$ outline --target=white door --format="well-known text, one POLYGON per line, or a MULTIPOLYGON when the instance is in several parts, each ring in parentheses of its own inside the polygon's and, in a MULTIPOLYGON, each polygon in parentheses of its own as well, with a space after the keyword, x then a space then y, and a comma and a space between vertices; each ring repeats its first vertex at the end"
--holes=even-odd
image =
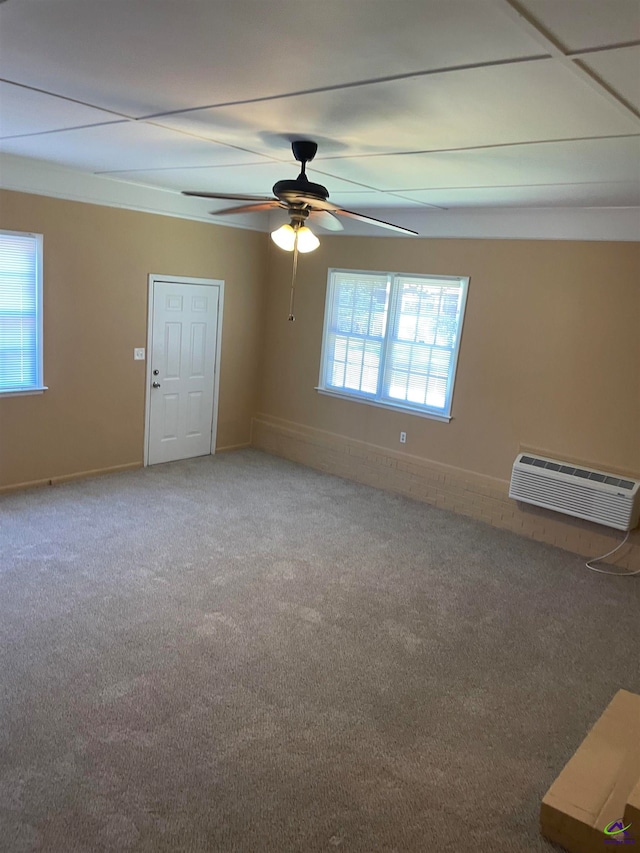
POLYGON ((216 394, 216 358, 220 356, 218 343, 222 281, 204 284, 188 283, 183 280, 156 280, 151 277, 150 308, 150 362, 148 374, 148 412, 147 435, 148 446, 147 461, 152 464, 209 454, 215 449, 212 432, 216 394))

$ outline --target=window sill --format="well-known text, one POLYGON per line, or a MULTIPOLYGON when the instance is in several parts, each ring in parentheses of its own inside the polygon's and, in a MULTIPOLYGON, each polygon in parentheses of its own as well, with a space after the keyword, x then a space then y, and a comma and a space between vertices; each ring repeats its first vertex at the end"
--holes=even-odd
POLYGON ((4 391, 0 389, 0 398, 19 396, 36 395, 42 395, 49 388, 46 386, 35 387, 26 389, 8 390, 4 391))
POLYGON ((452 420, 451 416, 441 415, 417 409, 399 404, 394 404, 371 400, 364 397, 342 393, 326 389, 319 387, 314 388, 318 393, 335 398, 368 405, 388 410, 397 411, 416 416, 435 420, 448 423, 452 420))

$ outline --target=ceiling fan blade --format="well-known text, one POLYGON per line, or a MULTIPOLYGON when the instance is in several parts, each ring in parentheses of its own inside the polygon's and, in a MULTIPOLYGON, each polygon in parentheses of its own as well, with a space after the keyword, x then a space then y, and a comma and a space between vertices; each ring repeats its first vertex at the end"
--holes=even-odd
POLYGON ((339 231, 343 230, 343 225, 332 213, 323 210, 313 211, 312 209, 311 214, 314 223, 318 224, 321 228, 332 231, 339 231))
POLYGON ((417 231, 400 226, 366 215, 354 212, 341 208, 336 208, 335 211, 338 215, 346 216, 363 222, 403 233, 419 236, 417 231))
POLYGON ((279 207, 280 203, 275 199, 265 202, 249 204, 236 207, 230 207, 214 211, 209 212, 214 215, 237 214, 253 212, 258 212, 268 210, 279 207))
POLYGON ((328 201, 318 199, 312 196, 301 194, 295 196, 295 203, 307 205, 312 212, 317 211, 324 211, 353 218, 360 221, 403 233, 411 234, 418 236, 418 232, 401 226, 390 223, 380 219, 344 209, 328 201))
POLYGON ((247 201, 262 202, 271 201, 276 200, 271 196, 267 197, 263 196, 242 194, 224 193, 219 193, 192 191, 182 191, 182 194, 188 196, 206 198, 247 201))

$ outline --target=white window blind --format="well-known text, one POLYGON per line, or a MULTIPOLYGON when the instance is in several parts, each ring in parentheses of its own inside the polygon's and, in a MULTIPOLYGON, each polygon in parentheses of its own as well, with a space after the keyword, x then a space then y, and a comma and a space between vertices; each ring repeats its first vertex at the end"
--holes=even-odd
POLYGON ((321 390, 396 408, 409 409, 447 419, 450 415, 456 366, 466 298, 468 278, 424 276, 339 270, 329 270, 320 383, 321 390))
POLYGON ((42 235, 11 232, 0 232, 0 393, 38 390, 42 388, 42 355, 41 351, 42 331, 41 304, 42 284, 42 235))
POLYGON ((379 382, 379 371, 382 355, 387 316, 389 289, 387 278, 379 275, 353 273, 336 271, 333 280, 329 327, 326 331, 327 336, 325 382, 326 386, 366 394, 376 394, 379 382))

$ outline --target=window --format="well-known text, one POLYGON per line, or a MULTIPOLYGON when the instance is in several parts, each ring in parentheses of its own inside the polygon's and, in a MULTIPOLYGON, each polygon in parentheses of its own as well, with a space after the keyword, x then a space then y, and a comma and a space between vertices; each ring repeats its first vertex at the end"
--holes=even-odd
POLYGON ((432 276, 363 272, 329 269, 319 391, 388 407, 408 410, 449 421, 468 281, 466 277, 432 276))
POLYGON ((42 372, 42 235, 14 232, 0 231, 0 394, 44 391, 42 372))

